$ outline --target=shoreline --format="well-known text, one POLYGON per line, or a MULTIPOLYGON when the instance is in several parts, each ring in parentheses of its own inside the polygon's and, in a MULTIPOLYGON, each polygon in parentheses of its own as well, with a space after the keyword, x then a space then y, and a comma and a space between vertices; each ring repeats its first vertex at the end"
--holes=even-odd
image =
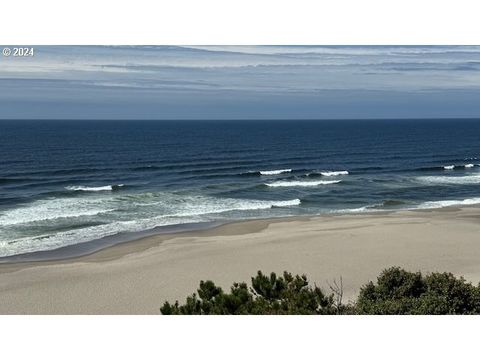
MULTIPOLYGON (((233 220, 229 221, 217 221, 186 223, 161 226, 151 229, 130 233, 123 233, 107 236, 86 242, 73 244, 50 250, 43 250, 0 257, 0 274, 3 266, 8 265, 36 264, 61 262, 85 258, 100 252, 119 246, 136 242, 148 241, 154 239, 159 239, 168 240, 176 237, 180 237, 192 235, 199 236, 207 236, 215 234, 215 230, 230 226, 241 226, 245 224, 260 222, 265 223, 270 223, 294 221, 308 221, 312 219, 319 218, 354 216, 373 216, 383 214, 388 214, 407 211, 426 211, 437 210, 441 211, 447 208, 437 208, 435 209, 410 209, 388 210, 373 210, 366 212, 339 212, 305 215, 294 215, 233 220)), ((450 209, 459 208, 451 206, 450 209)), ((478 206, 473 204, 471 207, 478 206)))
MULTIPOLYGON (((71 245, 57 249, 14 255, 0 258, 0 275, 7 269, 21 269, 25 267, 55 264, 62 264, 79 261, 108 261, 137 252, 144 251, 156 246, 161 246, 162 242, 188 237, 202 237, 232 235, 245 235, 261 231, 267 228, 270 224, 294 221, 305 222, 318 217, 331 216, 329 215, 296 215, 292 216, 238 220, 229 222, 213 222, 182 224, 178 227, 185 225, 200 225, 191 229, 155 232, 154 234, 129 237, 122 241, 108 242, 103 246, 96 244, 106 238, 71 245), (70 253, 70 248, 86 246, 81 253, 70 253), (64 253, 68 255, 65 257, 57 257, 64 253), (244 227, 248 229, 240 229, 244 227)), ((352 214, 335 214, 335 216, 349 216, 352 214)), ((152 229, 137 234, 153 231, 152 229)), ((115 238, 115 235, 107 238, 115 238)), ((177 225, 170 225, 176 228, 177 225)))
POLYGON ((155 314, 164 301, 182 300, 196 290, 200 280, 211 279, 227 290, 234 281, 248 281, 258 270, 282 272, 305 273, 311 281, 328 290, 328 282, 343 277, 346 300, 354 298, 361 286, 377 277, 382 269, 392 266, 401 266, 413 271, 447 271, 464 277, 469 281, 480 282, 480 243, 477 239, 480 232, 480 207, 470 206, 422 210, 390 211, 356 214, 335 214, 247 220, 219 225, 211 228, 150 236, 113 245, 88 255, 67 259, 30 262, 12 262, 0 264, 0 314, 155 314))
POLYGON ((71 260, 91 255, 103 250, 119 245, 161 235, 179 234, 208 229, 218 227, 227 223, 213 221, 212 222, 196 223, 188 223, 163 226, 132 233, 123 233, 112 235, 89 241, 73 244, 50 250, 43 250, 0 257, 0 265, 5 264, 32 263, 39 263, 53 261, 71 260))
POLYGON ((168 225, 133 233, 117 234, 82 243, 78 243, 50 250, 42 250, 33 252, 0 257, 0 274, 6 269, 40 265, 45 264, 59 264, 80 261, 95 261, 110 260, 127 255, 131 252, 143 251, 156 246, 160 246, 165 241, 188 237, 203 237, 223 235, 244 235, 263 230, 271 224, 287 222, 305 222, 324 219, 337 218, 401 215, 411 213, 428 213, 435 212, 444 213, 457 212, 466 209, 478 209, 480 216, 480 205, 468 205, 466 206, 449 206, 440 208, 422 209, 376 210, 365 212, 328 213, 313 215, 296 215, 236 220, 223 222, 217 221, 168 225), (244 227, 248 230, 239 229, 244 227))
POLYGON ((463 206, 450 206, 438 208, 424 209, 373 210, 362 212, 337 212, 317 214, 295 215, 222 221, 197 222, 168 225, 131 233, 123 233, 107 236, 97 239, 81 243, 77 243, 50 250, 42 250, 0 257, 0 274, 3 265, 9 265, 21 264, 58 262, 79 259, 119 246, 133 242, 138 242, 147 241, 151 238, 164 237, 168 239, 175 237, 188 236, 189 234, 196 233, 201 237, 202 232, 219 228, 226 226, 260 221, 272 223, 278 222, 300 220, 308 220, 318 218, 343 217, 350 216, 370 216, 408 212, 453 211, 457 211, 463 208, 476 208, 480 209, 480 205, 467 205, 463 206))

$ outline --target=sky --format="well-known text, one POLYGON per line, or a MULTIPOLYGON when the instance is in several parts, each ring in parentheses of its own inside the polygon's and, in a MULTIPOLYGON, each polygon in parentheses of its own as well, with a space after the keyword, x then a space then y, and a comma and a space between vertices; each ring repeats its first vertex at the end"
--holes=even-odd
POLYGON ((378 118, 435 118, 480 117, 480 46, 217 46, 34 46, 34 58, 0 57, 0 119, 343 119, 378 118))

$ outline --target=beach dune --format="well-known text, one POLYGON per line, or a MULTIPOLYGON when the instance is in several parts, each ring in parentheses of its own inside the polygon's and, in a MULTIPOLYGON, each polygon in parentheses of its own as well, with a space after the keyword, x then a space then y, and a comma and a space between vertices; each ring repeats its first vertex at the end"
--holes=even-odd
POLYGON ((282 272, 305 273, 311 281, 328 290, 328 284, 342 277, 346 302, 353 299, 363 284, 375 279, 383 269, 392 266, 400 266, 412 271, 448 271, 475 283, 480 282, 480 209, 474 207, 456 208, 451 207, 437 210, 411 211, 334 215, 311 217, 299 217, 246 221, 223 225, 213 229, 154 236, 109 247, 90 255, 68 260, 22 263, 0 264, 0 314, 159 314, 159 307, 166 301, 182 300, 196 289, 200 280, 210 279, 227 289, 234 281, 248 281, 257 270, 282 272))

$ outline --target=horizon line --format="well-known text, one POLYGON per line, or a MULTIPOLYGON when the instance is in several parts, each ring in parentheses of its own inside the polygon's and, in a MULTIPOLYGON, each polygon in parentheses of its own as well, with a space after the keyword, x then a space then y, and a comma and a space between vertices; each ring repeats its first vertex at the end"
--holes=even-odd
POLYGON ((293 118, 289 119, 285 118, 240 118, 224 119, 214 118, 216 119, 202 118, 194 119, 190 118, 168 119, 153 119, 141 118, 137 119, 133 118, 124 119, 108 118, 84 118, 64 118, 66 119, 58 118, 16 118, 12 119, 4 118, 0 118, 0 121, 378 121, 393 121, 416 120, 480 120, 480 116, 476 117, 417 117, 395 118, 293 118))

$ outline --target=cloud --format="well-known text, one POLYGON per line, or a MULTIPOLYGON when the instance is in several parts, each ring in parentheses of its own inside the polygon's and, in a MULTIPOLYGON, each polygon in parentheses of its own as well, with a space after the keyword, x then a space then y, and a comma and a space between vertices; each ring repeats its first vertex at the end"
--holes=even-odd
POLYGON ((441 107, 446 115, 480 116, 480 105, 470 104, 468 99, 480 90, 480 47, 472 46, 208 46, 201 47, 193 46, 42 46, 36 48, 35 58, 0 58, 0 99, 3 103, 0 112, 0 118, 65 116, 70 117, 96 117, 109 112, 106 106, 110 106, 112 116, 117 116, 114 107, 123 108, 126 100, 130 109, 123 113, 135 118, 135 113, 154 118, 173 117, 195 118, 201 112, 202 117, 216 116, 233 117, 279 117, 286 113, 293 117, 296 111, 308 117, 355 116, 356 112, 367 116, 386 116, 387 106, 392 114, 439 114, 431 100, 449 99, 451 93, 456 102, 447 101, 449 108, 441 107), (400 108, 408 98, 410 111, 400 108), (31 111, 22 110, 22 103, 29 104, 31 111), (68 114, 68 107, 75 108, 75 113, 68 114), (147 113, 142 109, 150 109, 154 114, 147 113), (443 94, 433 98, 431 93, 443 94), (57 112, 52 104, 63 110, 57 112), (461 92, 464 100, 457 96, 461 92))

